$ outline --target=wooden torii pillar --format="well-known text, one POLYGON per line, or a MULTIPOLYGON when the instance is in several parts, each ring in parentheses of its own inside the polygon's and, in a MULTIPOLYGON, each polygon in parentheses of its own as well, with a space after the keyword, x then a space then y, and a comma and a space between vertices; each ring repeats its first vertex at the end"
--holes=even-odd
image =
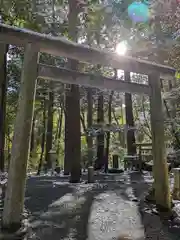
POLYGON ((12 231, 16 231, 21 225, 21 219, 23 211, 24 202, 24 198, 26 179, 26 174, 27 162, 29 154, 29 149, 33 115, 35 94, 36 90, 37 75, 37 71, 38 49, 31 44, 27 44, 25 48, 24 61, 23 68, 22 66, 21 83, 18 104, 18 109, 16 117, 12 147, 12 151, 9 169, 8 176, 8 184, 5 199, 3 214, 3 228, 8 229, 12 231))
POLYGON ((4 43, 0 43, 0 71, 1 75, 0 80, 0 171, 4 171, 5 163, 4 149, 5 141, 5 121, 6 121, 4 113, 5 113, 6 109, 6 96, 4 99, 4 91, 6 91, 7 84, 6 73, 6 56, 8 49, 8 45, 4 43))
POLYGON ((165 146, 164 127, 164 121, 162 105, 161 90, 160 79, 160 75, 156 72, 154 72, 149 75, 148 79, 149 81, 149 85, 151 89, 150 92, 150 106, 151 120, 152 142, 152 148, 154 165, 153 168, 154 181, 155 199, 157 206, 162 207, 165 209, 170 209, 171 207, 170 189, 169 185, 168 168, 167 163, 165 146))

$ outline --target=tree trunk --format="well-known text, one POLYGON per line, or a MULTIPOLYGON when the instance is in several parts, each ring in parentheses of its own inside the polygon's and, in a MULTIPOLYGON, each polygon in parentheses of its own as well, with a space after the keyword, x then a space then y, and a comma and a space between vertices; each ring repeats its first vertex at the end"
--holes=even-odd
MULTIPOLYGON (((87 90, 87 101, 88 105, 87 116, 87 126, 89 130, 92 126, 93 122, 92 114, 93 110, 93 105, 92 90, 93 89, 89 88, 87 90)), ((88 153, 88 165, 91 166, 93 165, 93 138, 90 132, 88 135, 87 136, 88 153)))
MULTIPOLYGON (((126 146, 125 141, 126 137, 125 134, 125 130, 124 128, 122 132, 119 132, 120 141, 123 148, 125 148, 125 144, 126 146)), ((124 126, 124 113, 123 108, 123 104, 122 102, 120 106, 121 108, 121 114, 122 122, 122 126, 124 126)))
MULTIPOLYGON (((80 115, 81 125, 83 129, 84 133, 86 133, 87 129, 86 125, 85 120, 84 112, 81 111, 80 115)), ((86 136, 86 142, 88 142, 87 135, 86 136)))
MULTIPOLYGON (((75 85, 70 86, 70 91, 66 92, 65 115, 65 154, 64 169, 64 173, 68 175, 69 171, 71 175, 70 180, 72 182, 79 182, 81 175, 81 140, 80 117, 80 102, 79 87, 75 85)), ((69 0, 69 12, 68 16, 69 26, 69 36, 71 40, 77 42, 78 22, 78 10, 77 1, 69 0)), ((77 70, 78 62, 74 60, 68 60, 68 66, 73 70, 77 70)))
POLYGON ((10 146, 11 142, 10 137, 10 129, 8 125, 7 134, 8 142, 7 140, 8 148, 8 158, 7 156, 8 164, 8 170, 9 168, 10 160, 11 154, 11 150, 10 146))
MULTIPOLYGON (((51 89, 50 90, 49 94, 48 111, 47 127, 46 138, 46 143, 45 160, 45 166, 46 170, 51 169, 52 167, 52 163, 51 158, 49 153, 52 148, 53 142, 53 111, 54 99, 54 95, 51 89)), ((52 14, 51 33, 52 35, 56 36, 55 27, 55 0, 52 0, 51 3, 52 10, 52 14)), ((52 62, 52 65, 55 65, 55 61, 54 57, 51 58, 52 62)))
POLYGON ((49 170, 52 166, 51 159, 49 153, 52 148, 53 136, 53 111, 54 97, 53 92, 49 92, 48 110, 48 112, 47 126, 46 139, 46 146, 45 161, 47 165, 47 167, 49 170))
POLYGON ((60 142, 62 129, 63 115, 63 109, 61 108, 59 116, 59 120, 58 129, 57 139, 58 143, 57 144, 57 156, 59 156, 59 152, 60 148, 59 150, 60 146, 60 142))
POLYGON ((44 100, 44 104, 42 104, 43 106, 42 105, 43 109, 43 132, 41 140, 41 152, 38 168, 37 175, 40 175, 41 169, 42 171, 43 159, 45 144, 46 128, 46 109, 45 98, 44 100))
MULTIPOLYGON (((176 100, 172 99, 170 102, 170 108, 169 110, 168 105, 166 99, 163 99, 163 100, 165 107, 167 116, 171 121, 171 125, 172 135, 174 139, 173 142, 174 149, 176 150, 180 149, 180 142, 179 135, 179 131, 176 131, 176 126, 174 125, 176 125, 174 120, 176 116, 176 100)), ((171 89, 177 85, 175 85, 176 83, 171 81, 170 79, 168 82, 168 88, 169 88, 168 90, 169 92, 173 90, 171 89)), ((163 82, 161 79, 161 89, 163 92, 163 82)))
POLYGON ((26 174, 27 162, 29 153, 30 145, 30 138, 31 134, 32 124, 34 105, 36 86, 37 71, 38 49, 31 44, 27 44, 25 49, 24 64, 22 69, 21 82, 20 92, 19 96, 18 109, 15 124, 11 158, 8 175, 8 182, 3 213, 3 228, 8 229, 12 231, 16 231, 21 226, 21 222, 24 203, 24 198, 26 174))
POLYGON ((56 142, 58 141, 59 135, 59 131, 61 136, 61 129, 62 115, 62 108, 58 110, 58 119, 56 128, 55 141, 56 142))
MULTIPOLYGON (((130 127, 134 127, 133 109, 132 104, 132 97, 130 93, 125 93, 125 102, 126 120, 126 126, 132 128, 130 127)), ((128 155, 135 155, 136 153, 135 139, 134 130, 128 130, 127 128, 127 151, 128 155)), ((125 81, 129 82, 131 81, 130 76, 130 72, 124 72, 125 77, 125 81)))
POLYGON ((71 176, 70 181, 73 182, 78 182, 80 181, 81 173, 81 138, 80 119, 80 112, 79 93, 79 87, 77 86, 71 86, 71 94, 72 92, 71 99, 71 112, 72 116, 71 119, 73 119, 73 123, 71 122, 72 137, 71 142, 71 151, 72 155, 71 162, 71 176))
MULTIPOLYGON (((107 132, 106 143, 106 147, 105 162, 105 172, 108 172, 108 165, 109 153, 110 137, 110 132, 107 132)), ((111 125, 112 119, 112 104, 113 94, 114 92, 112 91, 109 97, 108 112, 108 121, 109 125, 111 125)))
POLYGON ((66 90, 65 103, 65 136, 65 147, 64 164, 64 175, 68 175, 70 174, 71 166, 72 157, 71 148, 71 136, 72 138, 71 134, 72 134, 70 131, 71 125, 73 124, 72 122, 72 118, 71 120, 70 115, 71 107, 70 109, 71 104, 70 91, 68 90, 66 90))
POLYGON ((34 149, 34 147, 35 143, 34 145, 35 137, 34 131, 35 125, 35 113, 34 115, 32 125, 31 137, 30 146, 30 157, 34 149))
MULTIPOLYGON (((124 126, 124 122, 123 109, 122 102, 120 105, 121 109, 121 113, 120 117, 122 118, 122 122, 123 123, 119 124, 119 120, 116 116, 115 110, 113 107, 112 111, 113 117, 116 123, 120 128, 122 124, 122 126, 124 126)), ((119 131, 118 133, 118 137, 120 144, 124 149, 125 147, 125 131, 123 128, 123 131, 119 131)))
POLYGON ((4 172, 5 162, 4 152, 5 140, 5 131, 6 127, 5 127, 6 109, 6 98, 7 80, 7 61, 6 57, 8 50, 8 45, 0 43, 0 70, 1 74, 0 89, 0 171, 4 172))
MULTIPOLYGON (((102 168, 104 164, 104 133, 100 133, 99 135, 98 133, 97 140, 97 159, 95 163, 95 169, 98 170, 102 168)), ((97 116, 97 123, 99 124, 103 124, 104 122, 104 100, 103 93, 100 93, 99 97, 98 98, 97 116)))

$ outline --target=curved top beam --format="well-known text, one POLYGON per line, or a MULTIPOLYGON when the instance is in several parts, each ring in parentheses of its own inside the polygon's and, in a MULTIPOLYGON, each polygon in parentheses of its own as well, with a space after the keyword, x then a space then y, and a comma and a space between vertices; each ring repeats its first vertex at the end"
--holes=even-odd
POLYGON ((39 48, 41 52, 45 52, 57 56, 61 56, 77 60, 83 62, 87 62, 93 64, 99 64, 107 66, 111 66, 112 68, 121 69, 127 71, 144 74, 150 74, 153 72, 158 72, 164 74, 175 75, 175 69, 167 66, 153 63, 143 60, 136 59, 131 57, 124 56, 120 56, 115 53, 99 50, 86 46, 72 42, 62 37, 54 37, 24 29, 19 28, 2 24, 0 24, 0 41, 9 44, 19 45, 22 46, 28 43, 32 43, 36 44, 39 48))

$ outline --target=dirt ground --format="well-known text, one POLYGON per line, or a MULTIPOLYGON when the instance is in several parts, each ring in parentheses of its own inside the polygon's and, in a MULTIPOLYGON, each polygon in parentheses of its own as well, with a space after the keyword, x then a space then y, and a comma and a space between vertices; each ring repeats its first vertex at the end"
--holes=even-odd
POLYGON ((92 184, 86 184, 85 181, 79 184, 69 184, 67 177, 30 177, 27 182, 27 186, 25 206, 31 215, 30 222, 30 226, 31 230, 28 239, 57 240, 63 239, 82 240, 103 240, 115 239, 120 234, 126 234, 132 237, 133 240, 151 239, 156 240, 173 240, 180 239, 180 230, 179 226, 171 226, 161 222, 160 218, 154 211, 152 207, 144 203, 143 199, 144 195, 151 183, 151 177, 147 174, 142 176, 135 172, 123 174, 103 175, 96 176, 96 181, 92 184))

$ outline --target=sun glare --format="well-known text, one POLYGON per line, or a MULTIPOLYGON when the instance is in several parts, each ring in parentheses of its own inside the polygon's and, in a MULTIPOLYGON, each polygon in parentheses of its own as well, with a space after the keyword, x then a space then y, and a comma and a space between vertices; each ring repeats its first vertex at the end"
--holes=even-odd
POLYGON ((127 46, 125 42, 123 42, 119 43, 116 47, 116 50, 117 54, 121 55, 125 55, 127 51, 127 46))

